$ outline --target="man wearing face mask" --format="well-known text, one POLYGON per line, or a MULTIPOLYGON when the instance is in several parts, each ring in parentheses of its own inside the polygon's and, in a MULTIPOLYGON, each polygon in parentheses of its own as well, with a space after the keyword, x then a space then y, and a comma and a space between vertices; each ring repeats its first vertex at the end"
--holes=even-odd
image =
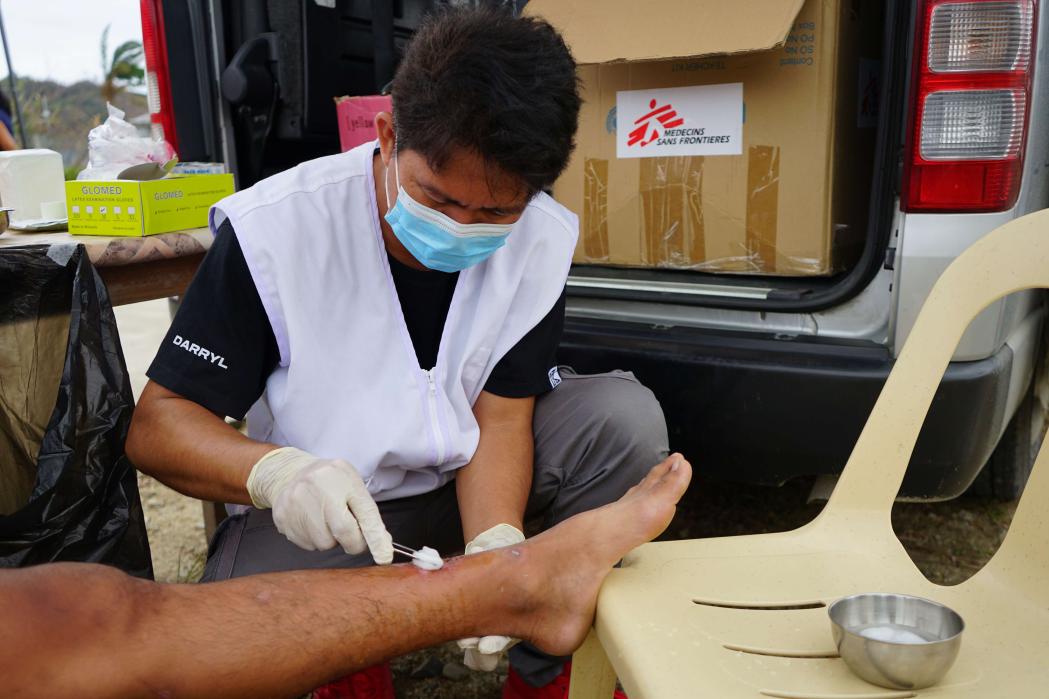
MULTIPOLYGON (((377 140, 348 152, 303 163, 219 202, 210 218, 216 238, 153 364, 128 439, 128 453, 139 468, 187 495, 231 504, 233 511, 211 541, 204 581, 282 570, 386 565, 393 557, 392 543, 470 554, 519 543, 527 527, 536 531, 618 498, 668 453, 664 418, 651 392, 624 371, 586 377, 557 366, 555 357, 565 313, 565 284, 577 235, 577 217, 543 193, 565 168, 573 146, 580 102, 573 59, 557 32, 545 22, 488 9, 452 8, 430 17, 409 44, 392 84, 393 112, 376 117, 377 140), (244 437, 221 418, 246 415, 250 434, 244 437)), ((567 662, 522 643, 513 647, 504 697, 567 697, 567 662)), ((378 666, 316 691, 315 697, 394 696, 388 666, 378 666)), ((468 666, 491 670, 512 640, 501 635, 461 640, 468 666)))

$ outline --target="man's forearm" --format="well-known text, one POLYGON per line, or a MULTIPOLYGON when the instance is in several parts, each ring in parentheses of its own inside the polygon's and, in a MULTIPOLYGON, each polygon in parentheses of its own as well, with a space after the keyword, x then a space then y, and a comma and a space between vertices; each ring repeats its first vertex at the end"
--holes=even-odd
POLYGON ((19 147, 10 131, 7 129, 5 124, 0 123, 0 151, 8 151, 17 150, 19 147))
POLYGON ((479 534, 501 522, 523 530, 523 520, 532 478, 532 446, 530 442, 526 447, 520 446, 511 453, 498 454, 482 453, 480 447, 472 462, 457 473, 457 494, 465 542, 469 542, 479 534))
MULTIPOLYGON (((516 415, 498 415, 493 419, 486 419, 483 404, 478 414, 481 433, 478 447, 470 463, 458 471, 456 478, 457 494, 465 543, 496 524, 505 523, 523 530, 523 521, 533 474, 534 439, 531 419, 533 402, 529 399, 511 408, 516 415)), ((497 405, 506 406, 505 399, 497 399, 497 405)))
POLYGON ((264 455, 277 446, 248 439, 219 417, 199 405, 150 382, 144 391, 135 412, 126 445, 128 456, 139 469, 178 491, 199 499, 230 503, 251 504, 245 484, 252 466, 264 455))

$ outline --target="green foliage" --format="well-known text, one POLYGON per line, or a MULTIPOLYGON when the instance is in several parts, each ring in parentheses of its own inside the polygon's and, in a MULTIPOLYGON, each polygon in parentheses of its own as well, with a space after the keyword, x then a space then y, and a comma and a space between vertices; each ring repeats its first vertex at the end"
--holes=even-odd
POLYGON ((100 89, 103 99, 108 102, 112 102, 118 94, 129 88, 144 85, 145 77, 143 47, 139 41, 132 40, 126 41, 118 46, 110 57, 108 50, 108 36, 111 25, 107 25, 102 34, 100 43, 103 77, 103 81, 100 89))
MULTIPOLYGON (((86 165, 88 131, 106 119, 106 107, 97 82, 82 81, 68 86, 51 81, 39 81, 28 78, 20 78, 15 82, 29 147, 53 149, 62 154, 64 162, 76 173, 86 165)), ((132 91, 122 91, 114 97, 113 104, 126 112, 129 119, 144 114, 147 109, 145 96, 132 91)), ((9 90, 6 75, 2 81, 4 91, 9 90)))

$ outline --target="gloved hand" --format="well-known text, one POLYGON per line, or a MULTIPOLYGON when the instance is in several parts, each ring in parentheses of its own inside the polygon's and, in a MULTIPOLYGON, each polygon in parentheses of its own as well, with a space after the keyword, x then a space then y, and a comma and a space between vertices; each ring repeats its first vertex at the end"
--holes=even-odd
POLYGON ((293 447, 283 447, 267 453, 253 467, 247 479, 247 490, 256 508, 272 508, 274 523, 278 531, 299 547, 308 550, 328 550, 339 544, 349 554, 359 554, 369 549, 377 565, 390 564, 393 557, 392 538, 386 529, 376 504, 355 468, 345 460, 320 458, 293 447))
MULTIPOLYGON (((496 669, 501 654, 519 640, 504 636, 486 636, 462 639, 457 642, 458 646, 464 650, 464 664, 470 669, 489 672, 496 669)), ((468 555, 514 545, 525 541, 525 535, 513 525, 501 523, 483 532, 466 545, 465 554, 468 555)))

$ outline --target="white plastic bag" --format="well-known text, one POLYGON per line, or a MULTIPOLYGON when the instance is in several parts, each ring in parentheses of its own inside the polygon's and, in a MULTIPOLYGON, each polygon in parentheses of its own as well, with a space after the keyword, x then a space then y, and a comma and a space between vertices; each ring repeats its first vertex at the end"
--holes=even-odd
POLYGON ((174 149, 164 139, 155 139, 139 136, 136 127, 124 120, 125 112, 107 102, 108 116, 105 122, 90 130, 88 137, 88 166, 78 174, 77 180, 94 180, 113 179, 123 170, 132 165, 148 162, 164 163, 175 157, 174 149))

